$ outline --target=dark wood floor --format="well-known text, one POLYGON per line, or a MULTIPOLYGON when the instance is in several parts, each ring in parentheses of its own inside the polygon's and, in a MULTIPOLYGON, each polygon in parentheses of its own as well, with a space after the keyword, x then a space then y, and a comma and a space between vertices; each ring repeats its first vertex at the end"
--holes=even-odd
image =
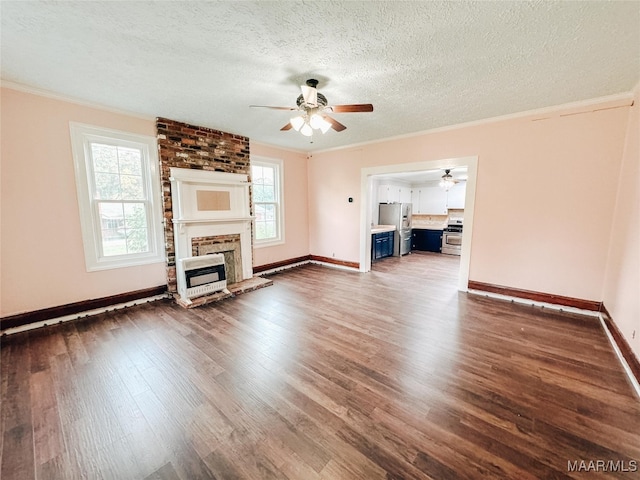
POLYGON ((610 461, 617 470, 631 469, 640 458, 640 406, 597 320, 468 295, 456 291, 457 257, 425 254, 379 261, 370 274, 359 274, 310 264, 272 276, 273 286, 215 304, 187 311, 167 300, 2 339, 2 374, 1 473, 2 480, 55 479, 304 479, 453 479, 638 478, 638 473, 593 471, 569 472, 569 465, 589 467, 589 461, 610 461))

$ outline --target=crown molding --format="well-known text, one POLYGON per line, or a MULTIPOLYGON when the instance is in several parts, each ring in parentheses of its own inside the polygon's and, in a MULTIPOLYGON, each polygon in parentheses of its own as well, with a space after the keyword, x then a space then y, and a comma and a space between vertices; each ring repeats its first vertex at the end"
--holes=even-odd
MULTIPOLYGON (((309 152, 311 155, 315 154, 359 148, 365 146, 426 135, 473 127, 529 117, 539 117, 549 118, 564 112, 571 112, 571 114, 586 113, 603 109, 632 106, 634 98, 634 91, 640 87, 640 81, 633 90, 628 92, 579 101, 504 115, 468 122, 430 129, 412 133, 399 135, 371 141, 309 152)), ((535 118, 539 120, 543 118, 535 118)))
POLYGON ((0 80, 0 87, 18 91, 24 93, 31 94, 55 100, 62 101, 90 108, 98 109, 112 113, 119 114, 142 119, 155 121, 156 116, 151 116, 115 108, 105 105, 76 98, 56 93, 46 90, 26 85, 4 80, 0 80))

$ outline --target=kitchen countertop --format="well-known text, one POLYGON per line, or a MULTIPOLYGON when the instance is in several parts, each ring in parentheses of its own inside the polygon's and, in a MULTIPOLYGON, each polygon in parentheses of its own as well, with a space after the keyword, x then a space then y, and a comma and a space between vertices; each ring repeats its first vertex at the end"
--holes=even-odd
POLYGON ((413 222, 412 225, 412 229, 416 229, 437 230, 443 230, 447 227, 447 223, 437 222, 413 222))
POLYGON ((373 234, 386 232, 395 231, 396 229, 395 225, 373 225, 371 228, 371 233, 373 234))

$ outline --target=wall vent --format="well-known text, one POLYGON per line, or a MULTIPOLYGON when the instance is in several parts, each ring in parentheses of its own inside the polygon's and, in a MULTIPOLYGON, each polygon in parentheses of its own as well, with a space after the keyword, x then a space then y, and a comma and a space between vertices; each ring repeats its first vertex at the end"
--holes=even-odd
POLYGON ((181 297, 189 299, 223 290, 227 287, 224 254, 209 254, 206 255, 184 258, 178 261, 178 289, 181 297))

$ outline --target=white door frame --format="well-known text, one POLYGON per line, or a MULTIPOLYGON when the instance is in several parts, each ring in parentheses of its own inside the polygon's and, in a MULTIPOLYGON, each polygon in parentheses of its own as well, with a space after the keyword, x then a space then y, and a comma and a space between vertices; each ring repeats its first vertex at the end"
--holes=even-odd
POLYGON ((370 208, 372 192, 372 176, 377 175, 451 168, 466 166, 468 178, 466 187, 463 237, 461 253, 458 291, 468 291, 468 285, 473 227, 478 158, 477 156, 464 157, 373 167, 361 168, 361 175, 360 231, 360 272, 367 272, 371 270, 371 231, 372 213, 370 208))

